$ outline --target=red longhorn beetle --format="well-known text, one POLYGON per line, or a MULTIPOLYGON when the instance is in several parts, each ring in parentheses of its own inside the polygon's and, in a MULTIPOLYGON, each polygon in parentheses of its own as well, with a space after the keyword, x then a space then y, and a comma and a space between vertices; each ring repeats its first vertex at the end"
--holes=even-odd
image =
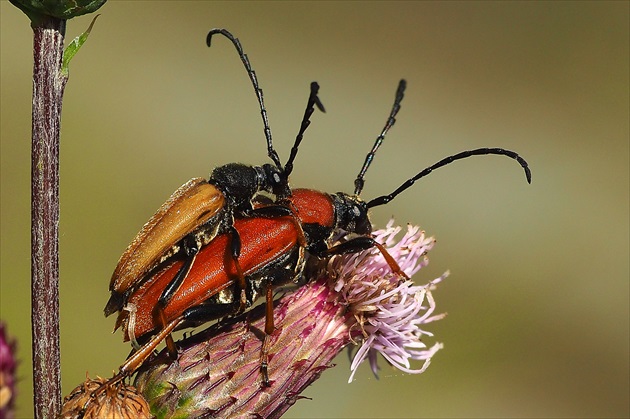
MULTIPOLYGON (((226 29, 214 29, 208 34, 207 41, 209 47, 212 35, 219 33, 227 37, 235 46, 251 80, 259 102, 267 142, 268 154, 275 165, 250 166, 238 163, 232 163, 215 168, 207 181, 202 178, 193 178, 176 190, 143 227, 122 255, 112 276, 110 284, 111 297, 104 310, 107 316, 122 308, 126 294, 140 283, 150 271, 169 258, 177 254, 186 254, 186 261, 181 269, 183 277, 192 264, 199 249, 209 243, 218 233, 229 232, 235 237, 238 231, 232 228, 234 216, 262 216, 269 217, 286 215, 285 211, 274 206, 256 210, 252 208, 252 200, 259 192, 268 192, 279 198, 290 196, 288 178, 293 168, 293 162, 304 133, 310 124, 310 118, 316 105, 321 111, 325 111, 317 95, 319 87, 316 82, 311 85, 311 92, 300 128, 291 155, 283 167, 274 149, 262 92, 258 85, 257 78, 239 41, 226 29)), ((234 237, 232 241, 238 243, 238 238, 234 237)), ((238 262, 237 254, 233 257, 238 262)))
MULTIPOLYGON (((267 336, 274 332, 273 313, 273 287, 298 280, 303 272, 305 250, 317 257, 356 252, 377 246, 394 272, 404 275, 392 257, 371 236, 372 227, 368 217, 368 209, 389 202, 419 179, 436 169, 457 160, 476 155, 491 154, 504 155, 518 161, 525 171, 528 182, 532 179, 526 161, 512 151, 496 148, 484 148, 466 151, 448 157, 421 171, 390 194, 365 202, 358 196, 364 184, 364 176, 387 132, 395 122, 395 117, 400 107, 406 85, 402 79, 397 90, 394 105, 384 128, 376 141, 355 181, 355 193, 351 195, 343 193, 332 194, 306 189, 296 189, 288 196, 278 198, 272 208, 286 208, 286 214, 272 218, 258 217, 246 217, 238 219, 232 224, 237 233, 228 232, 217 235, 209 244, 201 249, 186 271, 186 275, 180 274, 188 259, 173 259, 159 269, 153 271, 142 283, 126 296, 127 310, 121 311, 117 320, 117 327, 122 325, 127 339, 150 340, 130 357, 113 380, 132 374, 164 338, 177 328, 186 327, 240 312, 250 307, 259 296, 265 294, 267 307, 265 332, 267 336), (340 230, 354 235, 338 246, 331 243, 332 234, 340 230), (240 237, 240 251, 237 264, 229 242, 235 237, 240 237), (239 293, 244 291, 246 305, 241 304, 239 293), (239 286, 240 277, 246 283, 245 287, 239 286)), ((267 370, 268 358, 266 339, 262 343, 261 369, 264 384, 269 385, 267 370)), ((262 204, 255 209, 268 208, 262 204)))
MULTIPOLYGON (((208 47, 214 34, 224 35, 233 43, 243 63, 253 85, 260 107, 269 156, 276 165, 250 166, 238 163, 233 163, 215 168, 207 181, 202 178, 193 178, 175 191, 142 228, 120 258, 110 281, 111 296, 104 310, 106 317, 122 309, 129 295, 156 269, 174 257, 185 259, 171 285, 164 290, 164 294, 156 303, 161 308, 167 304, 171 294, 185 278, 201 248, 211 242, 218 234, 227 233, 231 235, 230 246, 232 258, 239 273, 243 270, 239 267, 239 230, 234 227, 234 218, 246 216, 279 217, 290 213, 286 207, 272 205, 254 209, 251 201, 259 192, 267 192, 279 199, 288 197, 290 193, 288 178, 293 169, 293 162, 315 106, 325 111, 317 95, 319 87, 316 82, 311 84, 311 91, 299 131, 287 163, 283 167, 274 148, 262 91, 258 84, 257 78, 238 39, 225 29, 213 29, 207 36, 208 47)), ((247 285, 243 275, 238 274, 238 284, 241 291, 240 304, 242 308, 246 307, 245 292, 247 285)), ((167 342, 173 352, 175 347, 169 336, 167 342)))

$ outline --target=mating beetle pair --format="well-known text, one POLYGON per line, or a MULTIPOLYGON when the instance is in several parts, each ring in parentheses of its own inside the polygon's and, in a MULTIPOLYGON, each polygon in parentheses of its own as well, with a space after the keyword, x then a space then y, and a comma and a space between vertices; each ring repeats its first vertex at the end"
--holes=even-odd
POLYGON ((258 167, 230 164, 214 169, 208 181, 196 177, 180 187, 145 225, 123 254, 114 272, 110 285, 111 297, 105 308, 106 316, 119 311, 116 327, 122 326, 126 339, 144 343, 121 367, 119 374, 111 380, 118 380, 133 373, 162 340, 166 339, 169 351, 176 356, 176 348, 169 334, 174 330, 242 312, 252 306, 259 296, 266 295, 266 338, 262 344, 261 370, 263 385, 270 385, 267 369, 267 336, 274 332, 273 315, 273 287, 300 279, 303 273, 305 252, 319 258, 377 247, 385 257, 393 271, 404 277, 396 262, 371 236, 372 227, 368 218, 369 209, 389 202, 419 179, 436 169, 457 160, 475 155, 494 154, 507 156, 518 161, 525 171, 529 183, 531 176, 527 163, 515 152, 498 148, 482 148, 462 152, 446 158, 421 171, 390 194, 366 202, 358 197, 363 188, 365 174, 400 108, 406 85, 405 80, 400 81, 392 109, 385 125, 356 178, 354 194, 339 193, 333 194, 304 189, 290 189, 288 180, 298 148, 315 107, 324 110, 317 95, 319 86, 313 83, 301 126, 286 164, 282 165, 274 149, 261 89, 247 57, 237 39, 223 28, 210 31, 207 40, 209 46, 212 35, 220 34, 228 38, 236 48, 251 80, 259 102, 269 156, 275 165, 268 164, 258 167), (340 230, 353 235, 346 241, 335 246, 332 242, 333 235, 340 230))

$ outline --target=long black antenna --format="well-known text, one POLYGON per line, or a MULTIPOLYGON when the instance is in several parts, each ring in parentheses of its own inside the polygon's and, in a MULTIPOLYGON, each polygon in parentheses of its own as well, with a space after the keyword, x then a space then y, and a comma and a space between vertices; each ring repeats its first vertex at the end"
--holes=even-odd
POLYGON ((419 172, 418 174, 404 183, 392 193, 388 195, 384 195, 371 200, 367 203, 367 207, 370 208, 386 204, 395 198, 399 194, 413 185, 415 181, 427 175, 436 169, 449 164, 457 160, 463 159, 471 156, 492 154, 499 155, 503 155, 514 159, 523 167, 528 183, 531 183, 531 172, 527 162, 515 152, 499 148, 480 148, 461 152, 443 159, 419 172))
POLYGON ((404 96, 404 92, 406 87, 406 81, 401 78, 396 92, 395 99, 392 109, 385 125, 381 133, 377 138, 371 150, 367 155, 363 165, 354 183, 355 187, 354 195, 359 195, 363 189, 365 181, 364 176, 372 161, 376 152, 381 145, 388 130, 393 126, 396 121, 395 117, 400 109, 400 104, 404 96))
POLYGON ((264 127, 264 133, 266 138, 267 144, 268 155, 279 169, 283 169, 278 155, 273 147, 271 130, 268 121, 267 112, 265 108, 262 89, 259 86, 256 74, 252 68, 248 58, 244 52, 239 40, 231 34, 228 30, 220 28, 210 30, 207 36, 206 42, 209 48, 211 45, 211 40, 213 35, 220 34, 229 39, 235 47, 252 83, 258 100, 264 127))
POLYGON ((312 82, 310 86, 310 93, 306 108, 301 123, 300 129, 297 135, 293 146, 291 149, 290 155, 284 168, 284 175, 288 178, 293 169, 293 162, 297 154, 299 146, 303 138, 304 133, 311 123, 310 118, 314 111, 315 105, 320 111, 325 112, 325 109, 318 96, 319 86, 317 82, 312 82))

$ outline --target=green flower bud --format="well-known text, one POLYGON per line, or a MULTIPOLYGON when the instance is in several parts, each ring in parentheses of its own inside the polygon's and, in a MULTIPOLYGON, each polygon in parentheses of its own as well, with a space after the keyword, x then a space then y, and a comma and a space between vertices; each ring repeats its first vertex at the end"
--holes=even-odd
POLYGON ((70 19, 74 17, 94 12, 100 8, 107 0, 10 0, 10 2, 20 9, 33 21, 37 21, 43 16, 50 16, 62 19, 70 19))

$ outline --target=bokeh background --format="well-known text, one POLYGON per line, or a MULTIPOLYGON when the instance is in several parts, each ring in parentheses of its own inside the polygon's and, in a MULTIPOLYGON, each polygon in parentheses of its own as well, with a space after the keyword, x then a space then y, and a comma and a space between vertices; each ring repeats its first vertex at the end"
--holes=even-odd
MULTIPOLYGON (((373 222, 382 226, 393 214, 400 223, 417 223, 439 240, 428 267, 414 278, 421 284, 450 269, 452 274, 436 291, 438 309, 450 315, 429 328, 445 346, 424 375, 405 375, 384 366, 378 381, 365 365, 350 385, 347 356, 303 394, 313 400, 300 400, 285 417, 629 417, 629 160, 629 2, 296 2, 109 1, 104 7, 88 42, 72 63, 63 109, 61 156, 61 358, 64 394, 82 381, 86 374, 108 376, 124 359, 130 349, 103 314, 110 274, 127 243, 170 193, 191 177, 206 176, 214 166, 234 161, 259 164, 267 161, 260 117, 251 85, 231 44, 219 37, 211 50, 204 45, 208 29, 225 26, 240 38, 262 83, 277 150, 285 160, 299 124, 311 80, 319 81, 327 114, 316 113, 297 160, 292 184, 332 191, 352 191, 353 179, 389 112, 399 78, 405 77, 409 85, 399 117, 368 173, 364 198, 387 193, 423 168, 449 154, 476 147, 499 146, 516 150, 531 162, 533 185, 527 185, 519 165, 503 157, 477 157, 439 170, 388 205, 373 210, 373 222)), ((31 31, 26 17, 5 0, 1 1, 1 316, 20 343, 19 418, 32 415, 29 308, 31 31)), ((68 23, 68 41, 85 29, 92 17, 81 17, 68 23)))

